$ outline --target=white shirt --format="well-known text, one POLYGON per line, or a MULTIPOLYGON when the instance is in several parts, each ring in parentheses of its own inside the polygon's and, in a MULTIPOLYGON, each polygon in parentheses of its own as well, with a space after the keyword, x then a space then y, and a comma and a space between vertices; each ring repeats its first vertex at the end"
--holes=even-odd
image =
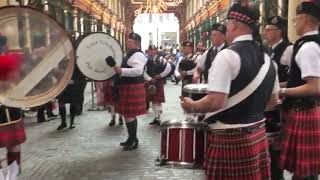
MULTIPOLYGON (((235 79, 239 73, 241 65, 241 60, 239 54, 238 55, 235 51, 228 49, 224 49, 218 53, 214 60, 210 69, 209 68, 208 87, 208 91, 219 92, 227 94, 231 93, 230 92, 231 81, 235 79)), ((252 35, 248 34, 247 35, 243 35, 238 37, 234 39, 233 43, 238 41, 251 40, 253 39, 252 35)), ((280 91, 278 76, 277 74, 275 80, 273 89, 273 93, 280 91)), ((269 57, 266 53, 264 57, 266 61, 271 59, 269 57)))
MULTIPOLYGON (((205 51, 199 59, 199 60, 197 64, 197 68, 201 68, 199 69, 203 70, 205 69, 205 60, 206 60, 209 49, 205 51)), ((225 45, 225 43, 224 43, 218 47, 214 47, 213 50, 217 49, 219 53, 221 50, 225 45)))
MULTIPOLYGON (((179 71, 179 65, 181 61, 183 58, 180 58, 178 63, 177 65, 174 73, 176 77, 180 77, 181 75, 179 71)), ((193 57, 191 58, 196 58, 194 59, 195 63, 197 63, 201 57, 200 55, 196 55, 190 54, 186 57, 189 59, 192 55, 193 57)), ((190 70, 186 72, 188 76, 189 75, 194 75, 192 74, 196 71, 197 65, 196 67, 191 70, 190 70)))
MULTIPOLYGON (((283 53, 280 59, 280 63, 284 65, 286 65, 290 67, 291 63, 292 56, 293 52, 293 45, 291 45, 287 47, 283 53)), ((273 50, 277 47, 276 46, 283 42, 283 39, 279 40, 278 42, 271 46, 271 47, 273 50)))
MULTIPOLYGON (((297 53, 295 57, 295 60, 297 64, 301 71, 301 77, 302 79, 306 77, 320 77, 320 47, 317 43, 313 42, 308 42, 302 45, 302 46, 297 53)), ((318 31, 310 31, 303 35, 304 36, 311 35, 315 35, 319 33, 318 31)))
POLYGON ((128 59, 127 64, 133 68, 122 68, 121 73, 122 76, 129 77, 134 77, 142 75, 144 71, 144 66, 145 66, 147 62, 147 58, 145 56, 142 52, 136 52, 128 59))

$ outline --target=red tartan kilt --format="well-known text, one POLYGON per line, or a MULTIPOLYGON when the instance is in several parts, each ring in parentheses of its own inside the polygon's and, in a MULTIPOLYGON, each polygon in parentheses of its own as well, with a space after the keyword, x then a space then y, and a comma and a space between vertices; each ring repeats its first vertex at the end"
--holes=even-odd
POLYGON ((109 105, 114 103, 112 97, 112 91, 111 84, 112 86, 112 81, 108 80, 107 81, 97 82, 96 81, 97 97, 97 104, 98 106, 102 106, 109 105))
POLYGON ((152 96, 150 96, 148 97, 150 101, 154 102, 155 103, 161 103, 165 102, 164 88, 164 84, 163 80, 159 80, 161 81, 157 81, 156 84, 156 94, 152 96))
POLYGON ((15 146, 25 142, 26 138, 26 136, 24 128, 24 123, 22 119, 21 120, 17 120, 16 122, 6 125, 0 124, 0 148, 7 147, 15 146))
POLYGON ((307 111, 298 111, 300 112, 291 111, 284 113, 284 117, 285 121, 284 126, 284 136, 282 142, 282 149, 280 159, 280 167, 294 173, 298 177, 303 177, 307 176, 320 174, 320 107, 316 107, 307 111))
POLYGON ((116 112, 120 114, 126 118, 133 118, 140 115, 145 114, 146 110, 146 96, 145 92, 144 83, 140 83, 140 84, 119 85, 119 100, 116 104, 116 112))
POLYGON ((213 133, 212 132, 208 133, 208 138, 209 146, 207 150, 207 155, 204 163, 206 174, 208 180, 262 180, 271 178, 270 169, 270 164, 268 147, 268 143, 266 135, 265 128, 261 128, 251 133, 246 133, 236 132, 233 134, 228 134, 223 132, 213 133))

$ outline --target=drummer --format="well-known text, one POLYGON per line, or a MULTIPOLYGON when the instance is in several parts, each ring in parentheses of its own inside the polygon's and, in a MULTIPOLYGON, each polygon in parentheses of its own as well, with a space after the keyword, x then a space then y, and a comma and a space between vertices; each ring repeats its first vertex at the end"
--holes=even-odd
MULTIPOLYGON (((196 65, 200 58, 200 55, 195 55, 193 52, 194 45, 192 42, 186 41, 182 43, 182 52, 184 56, 185 57, 181 58, 176 67, 175 72, 175 76, 181 79, 182 81, 182 89, 187 84, 193 83, 192 82, 193 74, 196 70, 196 65)), ((182 96, 187 96, 186 93, 185 94, 182 90, 182 96)))
POLYGON ((217 23, 212 26, 211 31, 211 41, 213 46, 204 52, 199 61, 197 64, 197 70, 194 72, 193 77, 193 83, 198 83, 202 73, 203 73, 204 77, 204 81, 202 82, 207 83, 208 81, 208 73, 212 63, 218 52, 227 47, 227 45, 225 42, 225 38, 226 28, 223 24, 217 23))
POLYGON ((270 179, 270 170, 268 146, 264 125, 264 112, 266 106, 271 107, 277 103, 279 86, 275 66, 267 55, 263 53, 263 48, 257 46, 256 42, 263 44, 252 37, 257 37, 258 27, 255 25, 259 18, 259 12, 247 6, 236 3, 230 9, 227 16, 227 26, 226 37, 227 41, 230 46, 218 53, 209 71, 208 84, 208 95, 198 101, 194 101, 189 98, 184 97, 181 104, 185 111, 190 112, 200 112, 205 113, 220 110, 222 111, 207 118, 206 121, 209 125, 210 131, 208 135, 209 145, 205 167, 207 179, 235 179, 235 177, 241 177, 241 179, 270 179), (227 97, 237 95, 239 92, 249 95, 235 99, 238 103, 228 109, 222 109, 230 105, 227 97), (256 74, 262 82, 256 82, 250 92, 243 92, 242 89, 248 86, 251 81, 256 78, 256 74), (263 69, 265 74, 261 74, 260 69, 263 69))
POLYGON ((147 85, 154 85, 156 88, 156 93, 154 94, 147 93, 148 98, 146 99, 152 102, 152 109, 154 113, 155 117, 153 121, 148 124, 153 125, 160 125, 161 122, 160 117, 162 113, 162 105, 165 101, 164 88, 164 78, 171 72, 172 68, 170 64, 171 63, 166 62, 166 61, 162 55, 161 57, 157 55, 157 50, 155 46, 150 46, 149 49, 149 54, 147 63, 144 74, 144 77, 147 82, 147 85))
MULTIPOLYGON (((16 180, 19 173, 20 169, 21 144, 26 141, 26 136, 24 128, 24 124, 23 122, 21 109, 9 107, 4 106, 0 104, 0 148, 7 148, 7 157, 8 171, 6 179, 5 177, 0 162, 0 178, 1 180, 5 179, 10 180, 16 180)), ((6 63, 5 58, 5 54, 7 49, 6 44, 7 46, 7 39, 4 35, 0 35, 0 63, 6 63)), ((7 69, 1 69, 1 67, 6 67, 0 65, 0 72, 4 73, 7 69)), ((6 81, 5 77, 0 77, 0 81, 6 81)), ((13 59, 7 59, 11 61, 13 59)))
MULTIPOLYGON (((278 71, 280 86, 286 86, 288 78, 289 66, 291 61, 292 51, 293 46, 291 44, 288 40, 287 35, 287 20, 283 19, 283 17, 275 16, 268 19, 263 35, 264 39, 266 40, 272 52, 270 57, 273 61, 277 63, 278 71)), ((280 109, 273 109, 275 110, 265 112, 266 118, 266 129, 270 147, 269 148, 271 159, 271 171, 272 179, 283 179, 283 171, 279 168, 280 146, 280 133, 281 125, 280 127, 281 120, 280 109)))
POLYGON ((123 149, 124 151, 133 150, 138 147, 137 128, 137 116, 144 114, 146 111, 146 98, 145 94, 143 73, 147 60, 144 54, 141 50, 141 36, 138 34, 133 32, 129 34, 127 41, 127 54, 124 58, 121 67, 117 65, 115 61, 111 56, 106 59, 107 64, 111 67, 113 67, 114 71, 119 75, 115 83, 119 89, 118 91, 119 99, 116 104, 116 112, 123 116, 127 127, 128 133, 128 138, 125 142, 121 142, 120 145, 125 147, 123 149))

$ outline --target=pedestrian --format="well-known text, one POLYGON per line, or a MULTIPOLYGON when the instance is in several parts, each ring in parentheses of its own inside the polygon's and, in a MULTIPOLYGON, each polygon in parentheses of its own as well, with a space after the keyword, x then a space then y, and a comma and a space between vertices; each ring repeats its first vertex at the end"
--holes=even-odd
MULTIPOLYGON (((287 35, 287 20, 279 16, 275 16, 267 19, 265 30, 264 28, 263 36, 269 46, 270 50, 271 48, 270 59, 277 63, 279 80, 280 86, 286 86, 287 81, 288 77, 289 67, 291 59, 293 46, 291 44, 288 40, 287 35)), ((271 173, 272 179, 278 180, 283 179, 283 172, 279 166, 279 162, 281 147, 280 143, 281 123, 281 112, 279 106, 278 108, 265 112, 266 120, 266 128, 269 144, 269 149, 271 160, 271 173)))
POLYGON ((202 74, 203 74, 204 78, 204 83, 208 83, 208 73, 212 63, 218 52, 227 47, 226 41, 225 38, 226 28, 223 24, 217 23, 212 25, 211 30, 211 37, 212 47, 205 51, 201 57, 200 58, 198 63, 197 64, 197 69, 194 73, 193 77, 193 81, 194 83, 198 83, 202 74))
POLYGON ((186 112, 207 113, 205 121, 209 125, 208 139, 209 143, 206 155, 205 167, 206 179, 211 180, 241 179, 245 180, 252 179, 257 180, 270 179, 270 164, 267 139, 264 124, 264 110, 277 104, 278 98, 279 83, 277 79, 275 64, 271 62, 269 57, 263 52, 262 43, 255 39, 258 27, 256 25, 259 18, 259 13, 250 7, 241 5, 236 3, 228 10, 226 28, 227 26, 226 37, 229 47, 220 51, 213 62, 209 71, 208 82, 208 95, 197 101, 191 99, 186 97, 182 99, 182 106, 186 112), (251 86, 250 91, 246 88, 251 86), (210 113, 215 111, 216 114, 210 113))
MULTIPOLYGON (((97 105, 100 106, 108 107, 111 115, 111 119, 109 123, 110 128, 111 127, 115 125, 116 114, 115 110, 113 94, 112 93, 112 89, 114 85, 114 80, 112 79, 108 79, 110 80, 96 82, 95 81, 96 85, 97 92, 96 90, 97 98, 97 105)), ((119 114, 119 119, 118 119, 120 127, 121 126, 123 125, 123 121, 121 116, 119 114)))
POLYGON ((284 114, 284 134, 283 141, 281 145, 282 148, 280 158, 280 167, 293 173, 293 180, 316 180, 320 170, 320 102, 320 37, 318 29, 320 22, 320 1, 303 1, 297 6, 295 19, 296 25, 296 31, 300 38, 294 43, 293 52, 288 80, 287 87, 280 90, 280 96, 285 97, 283 102, 284 114))
POLYGON ((160 117, 162 113, 162 105, 165 101, 164 84, 165 78, 168 76, 172 69, 172 66, 166 61, 164 57, 156 55, 157 54, 155 51, 155 55, 153 58, 149 58, 145 69, 144 77, 146 81, 148 89, 147 90, 147 94, 148 98, 147 99, 152 102, 152 109, 154 113, 155 116, 152 122, 148 123, 151 125, 160 125, 161 121, 160 117), (154 92, 151 91, 150 87, 154 87, 154 92))
POLYGON ((61 123, 58 127, 57 130, 61 130, 67 127, 66 116, 66 104, 70 103, 70 120, 69 129, 71 129, 75 128, 74 120, 76 115, 80 111, 81 107, 81 103, 83 102, 84 96, 84 92, 86 81, 85 77, 81 72, 77 66, 75 66, 74 71, 72 75, 72 77, 64 91, 58 96, 59 112, 61 119, 61 123))
POLYGON ((123 151, 133 150, 137 148, 139 141, 137 137, 137 116, 145 114, 146 110, 146 99, 143 74, 144 70, 147 60, 144 54, 141 50, 141 36, 138 34, 133 32, 129 34, 127 41, 127 53, 122 62, 121 66, 117 65, 115 61, 111 56, 106 59, 107 64, 114 69, 118 76, 119 77, 115 80, 115 84, 118 89, 118 99, 116 103, 116 112, 120 114, 124 118, 126 125, 128 133, 128 138, 125 142, 121 142, 120 145, 123 146, 123 151))
MULTIPOLYGON (((21 109, 12 107, 8 107, 1 104, 0 105, 0 148, 7 148, 7 153, 6 157, 7 161, 7 170, 8 168, 7 174, 5 178, 0 162, 0 180, 16 180, 19 173, 20 173, 21 155, 21 144, 25 142, 26 138, 23 119, 21 109)), ((10 80, 10 74, 18 67, 10 67, 16 63, 12 63, 16 61, 22 61, 17 59, 13 59, 13 56, 9 56, 7 53, 8 48, 7 45, 7 37, 0 34, 0 79, 4 82, 10 80)), ((18 56, 14 57, 17 58, 18 56)))

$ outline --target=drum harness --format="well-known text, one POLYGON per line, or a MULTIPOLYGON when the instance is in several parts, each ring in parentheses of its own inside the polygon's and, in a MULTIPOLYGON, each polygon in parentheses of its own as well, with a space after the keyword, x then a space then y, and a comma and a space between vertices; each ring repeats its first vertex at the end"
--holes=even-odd
MULTIPOLYGON (((259 86, 263 81, 264 80, 269 69, 271 64, 271 60, 269 59, 265 61, 265 62, 260 69, 257 75, 246 87, 236 94, 232 96, 228 99, 227 105, 223 108, 214 112, 207 113, 203 121, 205 123, 207 123, 206 120, 216 114, 226 110, 236 105, 244 100, 252 94, 259 86)), ((221 122, 217 120, 216 122, 209 125, 208 126, 211 131, 216 132, 230 131, 241 132, 251 132, 256 130, 262 127, 264 127, 264 124, 265 118, 257 122, 248 124, 226 124, 221 122)))

